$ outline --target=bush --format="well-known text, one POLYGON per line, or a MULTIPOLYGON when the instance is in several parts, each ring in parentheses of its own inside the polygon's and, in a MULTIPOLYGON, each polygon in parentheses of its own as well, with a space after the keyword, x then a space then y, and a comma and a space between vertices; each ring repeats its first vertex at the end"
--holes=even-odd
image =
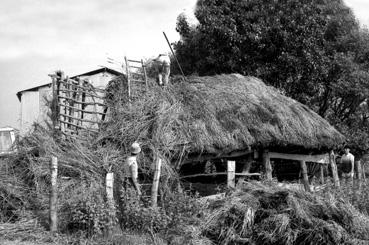
POLYGON ((172 244, 186 244, 193 239, 197 239, 200 234, 198 229, 192 229, 201 223, 201 218, 203 218, 204 207, 193 197, 184 193, 167 193, 164 198, 160 206, 155 208, 151 207, 149 201, 139 200, 129 193, 122 192, 119 210, 120 214, 120 224, 123 231, 136 231, 154 233, 158 233, 172 244), (180 237, 181 238, 179 243, 173 242, 180 237))
POLYGON ((114 226, 117 222, 116 217, 116 211, 114 207, 110 207, 104 198, 104 190, 96 183, 83 183, 73 184, 69 187, 73 190, 68 191, 68 198, 62 197, 64 203, 60 211, 60 222, 61 229, 69 232, 84 231, 87 235, 100 234, 114 226))

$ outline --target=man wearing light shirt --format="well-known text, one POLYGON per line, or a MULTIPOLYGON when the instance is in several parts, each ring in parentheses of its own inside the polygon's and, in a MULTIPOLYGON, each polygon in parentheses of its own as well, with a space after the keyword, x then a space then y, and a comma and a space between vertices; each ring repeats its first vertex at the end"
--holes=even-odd
POLYGON ((137 142, 134 142, 131 146, 131 150, 130 148, 131 154, 127 158, 124 166, 125 182, 125 187, 126 191, 131 185, 136 191, 138 196, 141 196, 141 192, 140 187, 138 183, 138 172, 137 155, 141 152, 141 148, 137 142))
POLYGON ((349 147, 345 147, 345 153, 342 155, 341 160, 341 166, 342 176, 345 180, 346 181, 348 180, 353 181, 354 171, 354 158, 353 154, 350 153, 350 151, 349 147))

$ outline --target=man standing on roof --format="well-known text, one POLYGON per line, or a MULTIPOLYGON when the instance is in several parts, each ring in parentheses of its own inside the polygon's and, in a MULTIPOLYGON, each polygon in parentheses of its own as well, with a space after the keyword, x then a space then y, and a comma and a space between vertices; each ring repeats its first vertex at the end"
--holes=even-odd
POLYGON ((159 55, 154 61, 156 64, 157 69, 158 73, 157 81, 160 86, 164 86, 168 85, 169 81, 170 69, 170 59, 168 55, 163 54, 159 54, 159 55))
POLYGON ((351 183, 353 181, 354 171, 354 158, 353 154, 350 153, 350 151, 349 147, 346 146, 344 149, 345 153, 342 155, 341 160, 341 166, 342 176, 345 180, 346 183, 348 179, 351 183))
POLYGON ((124 185, 126 192, 132 185, 136 191, 138 196, 141 196, 141 193, 140 188, 138 182, 138 171, 137 156, 141 151, 140 145, 136 142, 134 142, 131 146, 130 152, 131 152, 129 156, 127 158, 124 167, 124 175, 125 173, 124 185))

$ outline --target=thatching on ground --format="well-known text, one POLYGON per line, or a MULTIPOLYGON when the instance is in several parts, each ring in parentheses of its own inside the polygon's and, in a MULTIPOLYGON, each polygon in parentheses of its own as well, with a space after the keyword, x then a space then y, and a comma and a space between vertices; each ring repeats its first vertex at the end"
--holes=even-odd
POLYGON ((367 244, 369 240, 369 218, 355 209, 351 204, 333 197, 329 198, 324 198, 318 195, 305 192, 288 190, 277 187, 273 184, 263 184, 259 182, 241 183, 238 190, 223 198, 209 202, 208 214, 203 224, 200 228, 203 234, 217 244, 284 244, 288 245, 301 244, 367 244))
MULTIPOLYGON (((179 158, 186 153, 200 154, 205 153, 217 154, 228 153, 232 151, 254 148, 271 148, 275 147, 286 151, 290 148, 308 151, 322 151, 333 148, 344 141, 344 137, 324 119, 304 105, 283 95, 276 89, 266 85, 259 79, 252 77, 247 77, 237 74, 204 77, 189 77, 186 82, 178 82, 163 89, 157 86, 153 86, 144 94, 136 94, 131 104, 113 103, 111 121, 106 124, 100 137, 106 140, 128 144, 136 140, 151 148, 159 149, 165 154, 179 158)), ((123 97, 116 92, 116 97, 123 97)))

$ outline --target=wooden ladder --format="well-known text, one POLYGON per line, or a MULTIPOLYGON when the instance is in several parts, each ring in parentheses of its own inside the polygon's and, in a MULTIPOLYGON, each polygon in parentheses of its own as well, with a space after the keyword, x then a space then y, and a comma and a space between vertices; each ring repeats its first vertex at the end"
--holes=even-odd
POLYGON ((128 87, 128 98, 130 102, 131 96, 131 83, 134 82, 141 83, 145 83, 146 91, 148 87, 146 68, 142 59, 140 61, 128 59, 125 57, 126 72, 128 87), (135 69, 134 70, 134 71, 131 70, 135 69))

